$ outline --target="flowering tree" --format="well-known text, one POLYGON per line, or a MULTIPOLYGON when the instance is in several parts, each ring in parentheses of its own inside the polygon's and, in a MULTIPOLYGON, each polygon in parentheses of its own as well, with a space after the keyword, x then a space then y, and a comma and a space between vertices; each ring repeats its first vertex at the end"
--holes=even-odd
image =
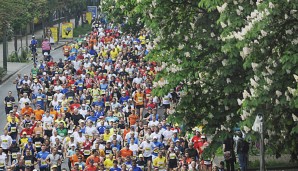
POLYGON ((298 43, 297 34, 297 14, 296 5, 293 1, 281 2, 276 0, 268 1, 247 1, 241 0, 211 1, 207 0, 195 1, 174 0, 170 1, 158 0, 118 1, 112 0, 104 2, 112 17, 120 17, 127 16, 129 21, 136 25, 136 16, 141 16, 139 20, 155 34, 154 49, 148 54, 148 59, 156 61, 160 64, 157 68, 158 72, 155 79, 153 94, 160 96, 168 93, 170 89, 180 84, 183 86, 182 98, 170 117, 172 121, 179 122, 187 128, 203 124, 203 131, 214 136, 208 152, 213 153, 221 144, 217 142, 225 138, 229 131, 238 125, 247 133, 247 137, 256 138, 256 134, 251 129, 255 116, 259 113, 264 114, 266 134, 266 140, 275 139, 266 145, 276 153, 281 151, 281 146, 285 144, 284 152, 291 152, 294 158, 297 148, 297 135, 298 131, 297 120, 298 113, 297 88, 297 71, 298 56, 295 47, 298 43))

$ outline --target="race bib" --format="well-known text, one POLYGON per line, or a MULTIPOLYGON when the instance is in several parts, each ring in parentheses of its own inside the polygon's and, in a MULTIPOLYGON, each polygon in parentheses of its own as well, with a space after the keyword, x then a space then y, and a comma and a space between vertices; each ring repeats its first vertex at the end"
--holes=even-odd
POLYGON ((31 160, 25 160, 25 165, 27 166, 31 166, 31 160))
POLYGON ((7 143, 9 141, 7 139, 3 139, 2 142, 7 143))
POLYGON ((150 147, 146 147, 145 150, 146 151, 150 151, 152 149, 150 147))
POLYGON ((138 102, 141 103, 143 102, 143 97, 138 97, 138 102))
POLYGON ((211 161, 209 160, 204 160, 204 165, 211 165, 211 161))
POLYGON ((73 97, 71 95, 69 98, 68 96, 68 101, 72 101, 73 99, 73 97))
POLYGON ((113 151, 110 150, 106 150, 106 153, 109 154, 113 151))
POLYGON ((164 164, 164 162, 163 161, 159 161, 158 164, 159 166, 163 166, 164 164))
POLYGON ((11 132, 16 132, 16 127, 11 127, 11 132))
POLYGON ((4 162, 0 162, 0 166, 2 169, 5 165, 4 164, 4 162))
POLYGON ((110 106, 110 103, 109 102, 105 102, 105 106, 110 106))
POLYGON ((79 170, 83 170, 82 165, 79 165, 79 170))
POLYGON ((86 103, 89 104, 90 104, 90 100, 86 100, 86 103))
POLYGON ((41 142, 35 142, 35 146, 36 148, 40 148, 41 146, 41 142))
POLYGON ((146 94, 146 96, 148 99, 151 95, 152 94, 146 94))
POLYGON ((41 164, 42 166, 46 166, 47 164, 45 160, 41 160, 41 164))
POLYGON ((41 96, 37 96, 37 101, 41 101, 42 99, 42 97, 41 96))
POLYGON ((52 96, 48 96, 48 101, 52 101, 53 97, 52 99, 52 96))
POLYGON ((12 158, 15 159, 17 158, 17 153, 12 153, 12 158))
POLYGON ((83 83, 79 83, 78 85, 79 87, 83 87, 83 83))
POLYGON ((90 155, 90 153, 91 155, 90 150, 84 150, 84 155, 90 155))
POLYGON ((64 52, 67 53, 70 51, 67 49, 65 49, 64 52))
POLYGON ((163 99, 166 101, 168 101, 170 99, 167 97, 163 99))
POLYGON ((170 159, 175 159, 176 157, 175 153, 170 153, 169 157, 170 155, 170 159))
POLYGON ((11 102, 7 102, 7 107, 12 107, 12 103, 11 102))

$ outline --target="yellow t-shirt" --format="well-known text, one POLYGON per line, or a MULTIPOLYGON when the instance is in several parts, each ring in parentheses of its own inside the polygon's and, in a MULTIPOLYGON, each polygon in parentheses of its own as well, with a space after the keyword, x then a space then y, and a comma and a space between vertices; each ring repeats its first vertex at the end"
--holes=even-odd
POLYGON ((161 157, 156 157, 153 161, 153 165, 154 167, 158 167, 160 169, 165 169, 166 167, 166 158, 165 157, 159 158, 161 157))
MULTIPOLYGON (((12 119, 10 115, 8 115, 7 118, 7 122, 11 123, 12 121, 12 119)), ((16 116, 15 118, 15 122, 18 123, 19 123, 19 120, 16 116)))
POLYGON ((109 134, 104 133, 103 135, 104 137, 103 136, 104 141, 108 141, 113 134, 111 131, 109 134))
POLYGON ((103 57, 107 57, 107 53, 108 52, 104 51, 99 52, 101 53, 103 57))
POLYGON ((113 167, 113 161, 111 159, 107 158, 104 162, 104 164, 105 168, 111 169, 109 168, 113 167))
POLYGON ((139 40, 141 41, 141 44, 146 44, 146 40, 144 36, 140 35, 142 36, 139 36, 139 40))
POLYGON ((117 50, 113 51, 110 51, 110 55, 112 60, 115 61, 117 58, 118 54, 117 50))

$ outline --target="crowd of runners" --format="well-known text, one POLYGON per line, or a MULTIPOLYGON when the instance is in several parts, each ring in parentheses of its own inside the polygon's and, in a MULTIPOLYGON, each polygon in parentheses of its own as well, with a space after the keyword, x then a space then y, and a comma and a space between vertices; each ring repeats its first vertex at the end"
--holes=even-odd
POLYGON ((95 171, 99 170, 118 171, 133 171, 150 170, 166 171, 179 170, 183 171, 208 170, 212 170, 212 161, 201 157, 205 147, 209 144, 205 135, 201 134, 197 127, 186 135, 181 133, 181 128, 178 124, 168 122, 167 117, 172 109, 179 100, 179 93, 181 86, 175 87, 164 97, 155 97, 151 94, 157 63, 145 61, 145 57, 152 48, 150 32, 143 30, 134 35, 120 32, 120 26, 114 23, 104 24, 98 20, 94 20, 92 30, 88 34, 81 36, 74 42, 66 43, 62 49, 64 56, 53 57, 48 49, 43 49, 44 58, 36 63, 29 73, 19 73, 14 83, 19 94, 14 94, 10 91, 4 100, 7 123, 0 141, 0 170, 34 170, 47 171, 52 170, 95 171), (56 62, 53 58, 61 58, 56 62))

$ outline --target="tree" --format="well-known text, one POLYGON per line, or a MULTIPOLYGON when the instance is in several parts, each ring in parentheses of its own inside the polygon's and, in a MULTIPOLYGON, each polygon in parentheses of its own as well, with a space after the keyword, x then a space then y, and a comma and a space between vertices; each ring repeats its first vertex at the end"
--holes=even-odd
POLYGON ((210 155, 215 153, 221 142, 233 128, 239 126, 247 133, 247 137, 256 140, 257 134, 250 130, 257 114, 264 113, 267 143, 271 140, 267 145, 274 153, 279 154, 283 152, 292 153, 293 160, 297 154, 297 132, 298 128, 297 123, 292 118, 292 114, 297 117, 297 86, 293 74, 298 74, 297 65, 298 60, 296 48, 297 42, 297 12, 295 2, 289 1, 285 3, 276 0, 268 1, 237 1, 233 0, 217 1, 202 0, 198 2, 194 0, 174 0, 170 1, 156 0, 115 1, 110 0, 103 3, 103 8, 112 18, 119 19, 127 17, 132 27, 137 24, 135 18, 139 18, 153 33, 155 37, 154 41, 155 47, 148 55, 148 59, 159 62, 158 72, 154 84, 154 94, 160 96, 168 93, 170 89, 180 84, 183 85, 182 97, 176 109, 170 117, 171 122, 180 122, 187 129, 201 124, 205 133, 213 135, 213 140, 208 150, 210 155), (280 148, 283 144, 287 148, 280 148))

